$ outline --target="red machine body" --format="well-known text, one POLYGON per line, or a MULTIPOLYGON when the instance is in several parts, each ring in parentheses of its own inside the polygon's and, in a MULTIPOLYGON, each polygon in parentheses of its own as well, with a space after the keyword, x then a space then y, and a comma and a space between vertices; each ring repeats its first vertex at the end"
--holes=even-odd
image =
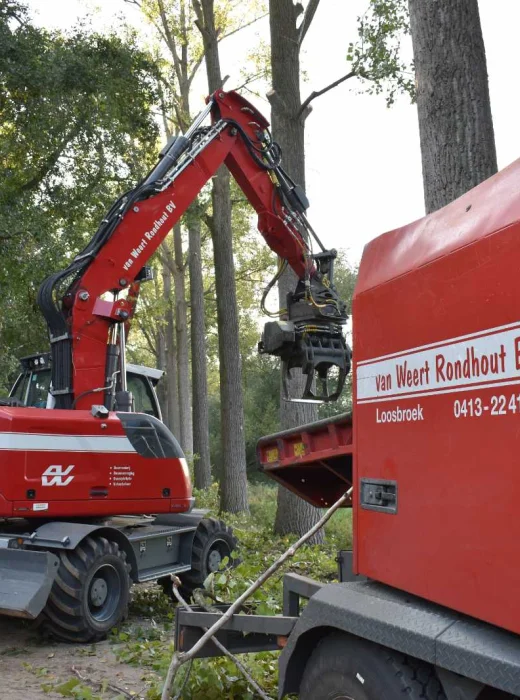
MULTIPOLYGON (((177 451, 178 457, 152 458, 140 454, 139 418, 137 413, 133 417, 133 428, 127 429, 115 413, 110 413, 106 419, 95 418, 89 411, 54 411, 45 409, 0 407, 0 518, 22 517, 55 518, 93 517, 123 513, 127 514, 183 512, 189 510, 192 501, 191 485, 186 461, 178 445, 174 445, 172 452, 177 451)), ((149 433, 150 418, 143 416, 149 433)), ((147 434, 146 439, 150 447, 150 438, 147 434)))
POLYGON ((336 251, 323 251, 315 257, 305 239, 311 228, 304 214, 308 204, 304 191, 293 182, 281 166, 281 151, 267 132, 268 122, 249 102, 236 93, 217 92, 208 101, 208 106, 186 133, 166 145, 157 164, 146 178, 114 204, 86 248, 74 258, 67 268, 48 277, 40 287, 38 302, 49 327, 52 361, 50 396, 48 409, 21 408, 11 401, 0 401, 0 517, 77 518, 119 514, 181 512, 189 510, 192 503, 189 477, 185 458, 175 439, 160 421, 148 415, 132 413, 132 396, 126 385, 125 343, 136 306, 141 281, 148 278, 146 263, 220 166, 225 164, 258 214, 258 229, 273 251, 293 269, 299 281, 293 297, 287 301, 288 320, 267 323, 273 333, 264 336, 264 352, 278 356, 289 368, 302 367, 311 390, 314 368, 325 382, 329 367, 339 364, 342 379, 334 398, 339 393, 351 360, 340 327, 346 322, 345 305, 338 297, 333 286, 333 261, 336 251), (208 116, 211 124, 202 125, 208 116))
POLYGON ((441 210, 421 220, 373 240, 364 250, 353 306, 355 362, 354 481, 359 494, 355 506, 355 563, 357 572, 520 634, 520 611, 511 592, 520 589, 520 568, 516 566, 520 528, 518 513, 520 478, 518 454, 520 439, 520 160, 441 210), (391 509, 363 503, 363 485, 374 481, 392 490, 391 509))
MULTIPOLYGON (((270 247, 282 258, 287 260, 300 278, 313 262, 307 259, 307 247, 302 237, 286 217, 276 214, 275 187, 267 171, 259 167, 250 154, 237 129, 226 128, 200 152, 174 182, 162 192, 140 202, 127 213, 108 242, 83 275, 74 295, 72 314, 72 353, 74 368, 74 394, 78 397, 96 387, 105 386, 106 348, 111 326, 121 310, 133 313, 133 298, 105 301, 101 296, 111 290, 124 289, 153 254, 167 234, 179 220, 204 186, 222 164, 226 165, 259 215, 258 227, 270 247)), ((268 123, 254 107, 238 94, 221 92, 214 95, 213 121, 231 120, 239 124, 251 139, 257 140, 259 131, 268 127, 268 123)), ((92 394, 86 394, 75 402, 78 408, 89 408, 92 403, 92 394)))

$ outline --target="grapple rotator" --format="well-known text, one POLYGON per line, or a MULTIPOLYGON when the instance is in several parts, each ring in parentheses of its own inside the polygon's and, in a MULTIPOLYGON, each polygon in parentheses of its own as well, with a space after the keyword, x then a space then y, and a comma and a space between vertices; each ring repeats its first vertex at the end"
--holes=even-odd
POLYGON ((259 352, 279 357, 282 362, 282 385, 284 399, 291 401, 331 402, 338 399, 350 370, 351 352, 342 331, 347 319, 346 306, 339 298, 333 283, 334 261, 337 255, 335 249, 313 255, 316 266, 314 274, 307 279, 300 279, 294 292, 287 294, 287 313, 284 319, 266 323, 259 346, 259 352), (291 397, 289 383, 294 369, 299 369, 306 378, 302 397, 291 397))

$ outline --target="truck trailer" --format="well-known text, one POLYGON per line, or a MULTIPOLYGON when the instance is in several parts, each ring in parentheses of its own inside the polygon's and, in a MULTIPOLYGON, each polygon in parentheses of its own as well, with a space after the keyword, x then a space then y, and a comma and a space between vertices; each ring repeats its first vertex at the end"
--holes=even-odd
MULTIPOLYGON (((445 207, 413 223, 380 236, 365 246, 353 300, 353 412, 263 438, 257 448, 262 471, 318 508, 329 506, 352 486, 353 548, 339 553, 339 582, 325 585, 290 573, 285 576, 283 616, 236 615, 223 629, 221 639, 233 652, 279 649, 279 699, 292 692, 304 700, 396 700, 400 698, 467 700, 520 697, 520 610, 515 597, 520 588, 520 569, 518 565, 520 479, 517 453, 520 437, 520 160, 445 207)), ((196 610, 177 613, 177 648, 187 651, 200 636, 200 626, 209 627, 216 614, 196 610)), ((214 654, 207 644, 200 655, 214 654)))

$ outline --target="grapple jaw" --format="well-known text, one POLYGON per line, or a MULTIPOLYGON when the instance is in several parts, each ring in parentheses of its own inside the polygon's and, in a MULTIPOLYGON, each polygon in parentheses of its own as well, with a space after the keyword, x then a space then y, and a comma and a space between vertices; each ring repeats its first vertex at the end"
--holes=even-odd
POLYGON ((333 249, 313 256, 316 266, 313 275, 298 281, 295 291, 287 295, 287 307, 284 320, 269 322, 265 324, 258 352, 280 357, 282 364, 282 386, 284 399, 292 401, 332 402, 339 398, 351 366, 351 351, 344 336, 343 328, 347 320, 346 303, 339 298, 333 283, 334 263, 337 253, 333 249), (305 377, 303 396, 291 397, 289 388, 293 370, 299 369, 305 377))
POLYGON ((333 336, 311 332, 307 332, 301 337, 300 347, 296 349, 291 358, 282 364, 282 383, 284 400, 292 401, 297 400, 327 403, 337 401, 344 387, 346 378, 350 370, 351 358, 351 352, 340 330, 337 336, 333 336), (289 381, 291 377, 291 370, 296 367, 300 367, 303 374, 306 378, 303 395, 300 399, 290 396, 289 381))
POLYGON ((259 348, 260 352, 280 357, 282 361, 282 390, 284 399, 290 401, 332 402, 338 399, 344 386, 351 365, 351 352, 344 338, 341 326, 337 323, 321 323, 312 326, 306 323, 296 323, 292 321, 274 321, 266 324, 259 348), (300 369, 305 378, 303 394, 298 397, 290 395, 290 380, 294 377, 293 370, 300 369))

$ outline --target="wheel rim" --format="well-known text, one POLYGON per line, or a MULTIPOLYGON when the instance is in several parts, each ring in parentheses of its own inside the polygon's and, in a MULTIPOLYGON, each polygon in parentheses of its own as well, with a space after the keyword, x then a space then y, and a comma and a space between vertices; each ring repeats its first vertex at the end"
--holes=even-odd
POLYGON ((98 622, 104 622, 109 619, 117 610, 123 589, 123 584, 119 573, 113 565, 105 564, 97 569, 94 573, 90 582, 87 595, 88 607, 89 612, 92 618, 98 622))
POLYGON ((212 543, 207 556, 207 564, 208 572, 211 573, 218 571, 220 567, 222 560, 226 557, 230 558, 231 552, 229 545, 225 540, 217 539, 212 543))

